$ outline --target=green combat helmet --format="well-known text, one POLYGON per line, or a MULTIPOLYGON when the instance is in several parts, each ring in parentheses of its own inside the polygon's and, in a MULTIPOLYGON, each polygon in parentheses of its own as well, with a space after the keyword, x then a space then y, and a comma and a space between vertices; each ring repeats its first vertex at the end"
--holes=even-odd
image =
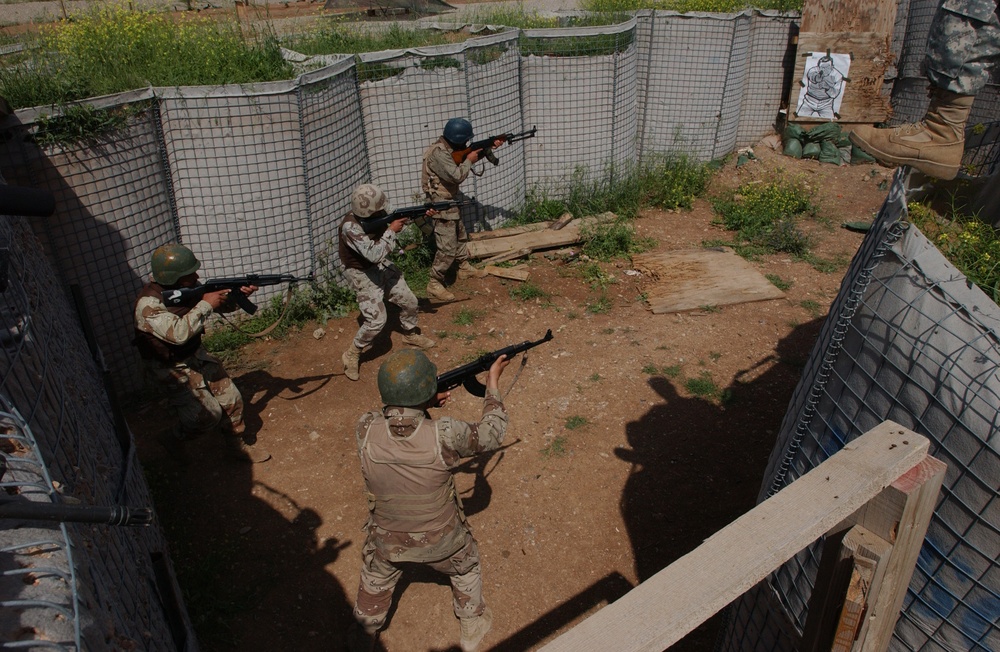
POLYGON ((383 404, 404 407, 418 407, 429 401, 437 392, 437 368, 422 351, 415 349, 406 349, 392 355, 382 364, 379 370, 377 382, 383 404))
POLYGON ((176 284, 180 278, 196 272, 200 267, 200 262, 191 250, 181 244, 169 244, 158 247, 152 255, 152 271, 154 282, 164 286, 170 286, 176 284))

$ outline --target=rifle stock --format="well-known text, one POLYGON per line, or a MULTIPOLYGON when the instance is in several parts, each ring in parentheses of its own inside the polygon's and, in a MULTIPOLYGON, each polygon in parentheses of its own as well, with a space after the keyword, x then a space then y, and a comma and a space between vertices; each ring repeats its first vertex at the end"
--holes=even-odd
POLYGON ((489 369, 500 356, 505 355, 509 358, 553 339, 552 330, 548 329, 544 337, 536 341, 526 341, 519 344, 505 347, 484 355, 472 362, 444 373, 437 377, 437 393, 448 391, 460 385, 464 386, 474 396, 481 397, 485 396, 486 386, 476 379, 476 375, 489 369))
POLYGON ((499 159, 492 151, 494 142, 499 141, 503 143, 512 143, 534 137, 538 128, 534 126, 530 130, 519 133, 509 133, 492 136, 478 141, 473 142, 463 149, 452 152, 452 158, 456 165, 460 165, 468 156, 472 151, 482 151, 484 157, 488 160, 496 167, 499 163, 499 159))
POLYGON ((304 278, 299 278, 289 274, 249 274, 244 277, 210 279, 205 283, 194 287, 165 289, 161 294, 163 303, 171 307, 183 305, 200 300, 205 294, 225 289, 236 290, 232 295, 237 305, 247 313, 253 315, 259 308, 248 297, 238 290, 244 286, 253 286, 262 287, 284 283, 313 282, 312 274, 304 278))
POLYGON ((475 204, 475 197, 461 200, 450 200, 426 203, 421 205, 402 208, 396 210, 381 217, 376 218, 358 219, 365 233, 369 235, 383 232, 391 223, 399 219, 412 220, 426 215, 427 210, 431 209, 440 212, 456 207, 475 204))

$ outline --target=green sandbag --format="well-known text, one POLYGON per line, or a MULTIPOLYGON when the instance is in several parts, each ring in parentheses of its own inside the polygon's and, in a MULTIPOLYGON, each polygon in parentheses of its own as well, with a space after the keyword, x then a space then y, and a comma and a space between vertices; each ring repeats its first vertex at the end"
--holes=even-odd
POLYGON ((841 163, 840 151, 835 142, 831 140, 823 140, 820 146, 821 150, 818 158, 820 162, 838 165, 841 163))
POLYGON ((851 164, 863 164, 874 163, 876 159, 852 143, 851 152, 851 164))
POLYGON ((786 126, 783 132, 782 139, 786 143, 790 140, 802 140, 803 133, 803 129, 799 124, 791 123, 786 126))
POLYGON ((809 142, 804 145, 802 149, 802 158, 811 159, 817 159, 821 153, 822 149, 820 144, 816 142, 809 142))
POLYGON ((802 158, 803 151, 803 147, 800 141, 794 138, 790 138, 786 142, 783 152, 784 155, 798 159, 802 158))

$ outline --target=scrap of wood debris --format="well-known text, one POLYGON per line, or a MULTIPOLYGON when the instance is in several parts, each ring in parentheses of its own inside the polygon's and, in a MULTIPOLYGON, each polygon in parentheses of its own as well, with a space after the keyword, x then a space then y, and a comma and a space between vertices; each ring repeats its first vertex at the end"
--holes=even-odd
POLYGON ((482 233, 473 234, 468 245, 469 257, 475 259, 487 259, 493 263, 525 256, 534 251, 553 248, 560 248, 582 242, 581 230, 595 224, 616 220, 617 216, 613 213, 607 212, 597 215, 574 219, 566 219, 568 214, 562 216, 559 220, 503 229, 482 233), (556 229, 552 225, 560 225, 556 229))

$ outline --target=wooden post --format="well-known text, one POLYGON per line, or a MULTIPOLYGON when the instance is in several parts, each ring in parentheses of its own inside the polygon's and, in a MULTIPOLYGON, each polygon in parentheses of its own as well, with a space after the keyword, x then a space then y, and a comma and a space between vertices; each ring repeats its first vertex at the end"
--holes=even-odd
MULTIPOLYGON (((929 440, 888 420, 850 443, 827 460, 705 541, 700 547, 665 568, 618 600, 542 647, 543 652, 662 652, 741 595, 786 561, 883 492, 895 502, 906 492, 905 511, 900 532, 908 541, 901 543, 902 535, 895 540, 906 552, 892 558, 884 581, 892 590, 881 592, 880 601, 900 584, 903 589, 916 557, 911 548, 919 551, 921 505, 935 497, 941 483, 924 473, 906 473, 918 465, 925 467, 929 440), (906 474, 906 484, 895 483, 906 474), (882 491, 892 483, 893 491, 882 491)), ((886 620, 886 607, 880 607, 886 620)), ((938 461, 934 468, 944 468, 938 461)))

